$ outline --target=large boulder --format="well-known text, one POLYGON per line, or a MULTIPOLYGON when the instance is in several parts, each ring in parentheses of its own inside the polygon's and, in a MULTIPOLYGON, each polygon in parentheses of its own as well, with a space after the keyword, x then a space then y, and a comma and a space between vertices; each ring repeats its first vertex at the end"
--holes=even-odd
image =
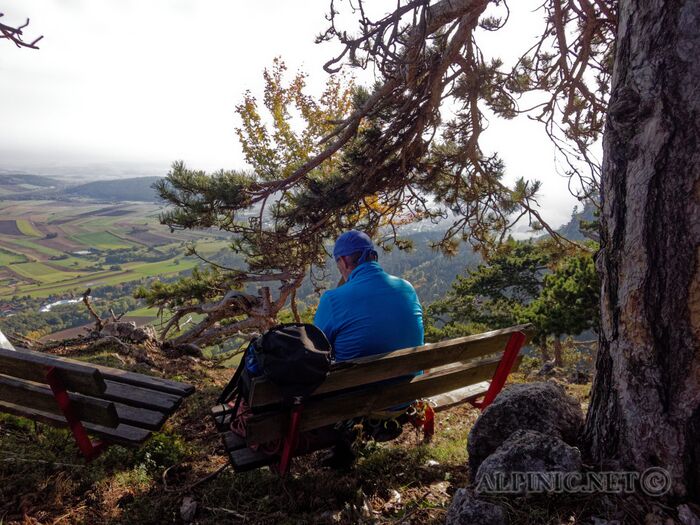
POLYGON ((578 448, 568 445, 558 437, 531 430, 518 430, 511 435, 498 449, 481 463, 475 477, 476 493, 504 492, 520 494, 535 492, 543 493, 559 490, 564 482, 563 476, 559 482, 553 477, 540 476, 536 474, 556 472, 571 474, 579 473, 582 467, 581 454, 578 448))
POLYGON ((540 382, 511 385, 502 391, 492 404, 485 409, 470 431, 467 445, 471 474, 475 475, 481 463, 517 430, 534 430, 544 434, 558 437, 570 445, 576 445, 578 436, 584 420, 582 411, 578 402, 566 393, 563 387, 553 382, 540 382))
POLYGON ((503 508, 497 505, 476 499, 467 489, 458 489, 448 510, 445 525, 506 525, 506 516, 503 508))

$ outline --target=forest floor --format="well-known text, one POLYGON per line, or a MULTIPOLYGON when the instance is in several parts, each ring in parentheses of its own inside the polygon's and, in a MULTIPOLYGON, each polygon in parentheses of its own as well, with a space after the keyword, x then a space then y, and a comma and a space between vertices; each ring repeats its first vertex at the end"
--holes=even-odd
MULTIPOLYGON (((198 388, 162 430, 138 450, 113 446, 89 465, 77 457, 76 447, 68 432, 0 414, 0 523, 96 523, 182 523, 181 510, 196 509, 193 522, 202 524, 225 523, 443 523, 454 491, 468 484, 466 437, 479 412, 465 404, 438 414, 435 437, 430 444, 422 444, 422 436, 407 428, 401 437, 390 443, 369 443, 361 450, 354 470, 342 473, 319 467, 318 454, 296 459, 289 477, 281 479, 267 468, 237 475, 228 467, 207 481, 200 482, 228 463, 208 412, 232 372, 201 360, 185 358, 163 362, 166 376, 194 384, 198 388)), ((580 501, 577 508, 565 510, 566 515, 545 507, 537 519, 516 520, 525 523, 576 523, 575 516, 588 504, 580 501)), ((124 368, 123 359, 112 354, 79 355, 81 359, 124 368)), ((591 385, 576 385, 561 382, 585 406, 591 385)), ((135 371, 150 372, 142 363, 127 367, 135 371)), ((512 381, 526 381, 523 374, 512 374, 512 381)), ((510 511, 517 519, 519 510, 513 507, 510 511)))

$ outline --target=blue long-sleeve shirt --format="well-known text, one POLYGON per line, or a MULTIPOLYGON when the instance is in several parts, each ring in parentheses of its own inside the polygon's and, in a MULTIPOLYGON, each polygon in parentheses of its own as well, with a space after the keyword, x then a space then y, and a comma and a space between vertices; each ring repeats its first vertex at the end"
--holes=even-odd
POLYGON ((313 323, 324 332, 333 346, 336 361, 344 361, 366 356, 379 354, 399 349, 422 345, 424 340, 422 309, 415 291, 410 283, 400 278, 387 274, 377 262, 366 262, 355 268, 344 285, 335 289, 326 291, 322 296, 313 323))

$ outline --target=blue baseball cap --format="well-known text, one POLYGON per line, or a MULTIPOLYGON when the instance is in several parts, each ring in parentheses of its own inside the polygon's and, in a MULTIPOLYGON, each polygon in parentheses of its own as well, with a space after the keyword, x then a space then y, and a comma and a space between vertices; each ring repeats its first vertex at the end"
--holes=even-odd
POLYGON ((342 256, 348 256, 358 252, 363 252, 357 263, 366 262, 368 256, 372 253, 377 254, 376 250, 370 237, 363 232, 356 230, 349 230, 338 237, 335 244, 333 252, 333 256, 335 260, 342 256))

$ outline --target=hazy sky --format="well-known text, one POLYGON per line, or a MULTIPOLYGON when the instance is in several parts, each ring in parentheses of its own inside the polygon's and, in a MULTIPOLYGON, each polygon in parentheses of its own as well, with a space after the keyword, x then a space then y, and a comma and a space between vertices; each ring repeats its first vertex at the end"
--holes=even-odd
MULTIPOLYGON (((322 66, 336 48, 328 44, 314 45, 314 37, 324 29, 329 0, 147 0, 18 0, 3 3, 4 21, 17 23, 31 17, 26 39, 44 34, 40 50, 18 49, 6 41, 0 41, 0 167, 48 173, 54 166, 75 167, 116 163, 128 166, 127 172, 164 175, 172 161, 180 158, 195 169, 244 168, 241 151, 234 133, 236 122, 234 109, 246 89, 262 95, 262 71, 278 55, 286 61, 291 72, 300 67, 309 74, 311 87, 318 91, 326 79, 322 66)), ((544 181, 541 203, 550 222, 556 224, 566 221, 576 200, 568 194, 566 180, 555 173, 554 149, 538 124, 522 120, 492 123, 483 140, 487 150, 497 150, 506 161, 509 180, 521 176, 544 181)), ((486 36, 484 51, 495 54, 506 53, 517 40, 521 49, 535 39, 538 17, 527 12, 537 6, 537 2, 513 2, 515 9, 506 31, 486 36)), ((373 0, 374 7, 391 6, 396 2, 373 0)))

